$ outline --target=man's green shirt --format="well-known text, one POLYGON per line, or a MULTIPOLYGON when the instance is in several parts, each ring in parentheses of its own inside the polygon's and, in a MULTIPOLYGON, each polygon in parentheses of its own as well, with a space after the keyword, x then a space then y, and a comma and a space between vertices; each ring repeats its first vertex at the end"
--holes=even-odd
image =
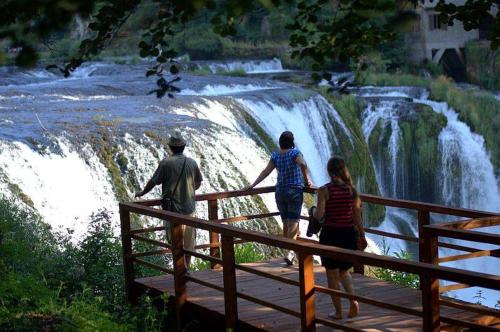
POLYGON ((178 153, 166 158, 161 161, 151 180, 156 185, 162 185, 162 196, 171 198, 175 209, 180 213, 185 214, 192 214, 195 210, 195 195, 196 183, 201 183, 202 179, 202 176, 196 161, 183 155, 182 153, 178 153), (180 181, 174 194, 172 196, 172 193, 178 180, 180 181), (184 172, 181 174, 184 161, 185 159, 186 161, 184 172))

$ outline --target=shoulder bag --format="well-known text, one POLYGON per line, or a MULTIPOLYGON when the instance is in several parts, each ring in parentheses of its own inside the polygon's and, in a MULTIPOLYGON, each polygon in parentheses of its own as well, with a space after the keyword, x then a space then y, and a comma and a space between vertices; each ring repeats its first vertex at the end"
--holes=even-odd
POLYGON ((168 211, 177 212, 173 204, 172 203, 172 198, 174 195, 176 191, 185 168, 187 157, 185 157, 182 169, 175 186, 172 192, 172 197, 162 197, 161 204, 162 209, 168 211))

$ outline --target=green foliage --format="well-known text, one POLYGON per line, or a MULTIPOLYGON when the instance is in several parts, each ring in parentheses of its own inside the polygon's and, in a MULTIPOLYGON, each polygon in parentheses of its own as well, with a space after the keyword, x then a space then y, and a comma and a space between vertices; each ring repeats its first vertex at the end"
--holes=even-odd
POLYGON ((242 77, 247 75, 247 73, 242 69, 237 69, 230 71, 225 71, 223 70, 217 71, 218 76, 219 75, 229 76, 238 77, 242 77))
POLYGON ((356 83, 360 85, 388 86, 414 86, 429 87, 432 80, 425 78, 410 74, 398 73, 398 74, 382 72, 361 71, 357 72, 356 79, 356 83))
POLYGON ((256 42, 231 40, 230 38, 222 38, 222 57, 226 59, 236 58, 240 59, 251 58, 249 59, 262 58, 282 57, 288 49, 286 43, 282 42, 267 41, 263 42, 256 42))
POLYGON ((242 244, 235 245, 235 261, 237 264, 246 263, 258 262, 264 260, 265 258, 264 254, 260 251, 258 249, 254 244, 250 243, 244 243, 242 244))
POLYGON ((131 308, 124 302, 123 269, 121 265, 121 247, 119 238, 114 235, 109 218, 105 213, 99 213, 91 218, 88 235, 77 244, 72 243, 67 235, 53 232, 37 215, 20 209, 11 202, 0 199, 0 330, 14 331, 37 330, 88 331, 154 331, 163 326, 166 313, 157 309, 148 297, 144 298, 137 307, 131 308))
POLYGON ((465 55, 467 62, 467 71, 468 79, 472 82, 479 85, 484 88, 492 90, 500 90, 500 51, 490 51, 488 43, 476 41, 466 44, 465 51, 465 55))
POLYGON ((412 116, 400 119, 401 136, 400 155, 402 159, 401 163, 405 169, 403 172, 408 175, 400 181, 408 181, 402 186, 413 186, 419 183, 419 189, 410 193, 409 199, 416 200, 421 200, 433 202, 439 199, 434 195, 440 191, 436 187, 436 169, 439 169, 439 164, 438 137, 442 130, 447 124, 447 118, 442 114, 435 113, 428 105, 416 105, 416 112, 415 117, 412 116))
POLYGON ((188 53, 193 60, 208 59, 219 59, 222 55, 222 43, 220 37, 214 33, 211 26, 207 24, 201 24, 201 25, 190 27, 177 34, 173 39, 173 44, 176 50, 180 53, 188 53))
MULTIPOLYGON (((376 277, 383 280, 396 284, 412 288, 418 289, 420 284, 419 283, 419 277, 418 275, 405 272, 390 270, 391 269, 376 268, 374 271, 376 277)), ((393 253, 395 257, 399 259, 412 260, 412 256, 409 252, 403 251, 393 253)), ((388 249, 384 248, 384 255, 388 255, 388 249)))

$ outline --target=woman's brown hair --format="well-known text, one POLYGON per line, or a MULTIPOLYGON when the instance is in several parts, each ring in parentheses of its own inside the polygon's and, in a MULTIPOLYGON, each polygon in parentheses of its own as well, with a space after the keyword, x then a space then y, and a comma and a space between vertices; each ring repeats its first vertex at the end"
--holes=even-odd
POLYGON ((335 156, 330 158, 327 164, 327 170, 331 178, 337 177, 341 179, 351 190, 353 197, 357 197, 357 192, 354 186, 352 178, 345 164, 345 161, 339 157, 335 156))

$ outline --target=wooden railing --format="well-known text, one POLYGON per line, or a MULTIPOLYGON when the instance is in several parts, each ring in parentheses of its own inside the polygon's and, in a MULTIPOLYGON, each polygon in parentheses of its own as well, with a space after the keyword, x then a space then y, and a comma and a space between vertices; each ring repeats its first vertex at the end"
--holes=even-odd
MULTIPOLYGON (((194 218, 154 208, 160 204, 159 200, 120 203, 120 211, 126 288, 129 300, 133 301, 139 293, 135 283, 134 263, 174 275, 176 307, 178 313, 187 300, 186 282, 189 281, 224 292, 226 325, 234 329, 238 320, 237 297, 301 318, 302 331, 314 331, 316 323, 345 330, 355 330, 332 320, 320 319, 315 316, 315 296, 317 292, 344 297, 383 308, 421 317, 425 331, 439 331, 441 322, 484 330, 495 330, 473 322, 440 315, 440 306, 451 306, 487 315, 498 316, 498 311, 452 301, 440 298, 439 280, 454 281, 456 289, 476 286, 500 290, 500 277, 477 272, 439 266, 439 261, 444 262, 483 256, 499 257, 499 250, 484 250, 437 241, 439 236, 500 245, 500 235, 471 231, 475 228, 500 225, 500 214, 464 209, 453 208, 432 204, 386 198, 369 195, 360 195, 364 202, 408 209, 418 211, 418 238, 367 229, 371 233, 419 243, 419 262, 411 261, 310 243, 306 241, 295 241, 278 236, 234 227, 227 223, 275 216, 279 213, 267 213, 218 219, 218 200, 222 199, 275 192, 273 186, 245 191, 234 191, 197 195, 197 201, 208 201, 208 220, 194 218), (320 286, 314 283, 313 255, 333 257, 338 260, 351 261, 372 266, 411 273, 419 275, 422 294, 422 309, 418 310, 320 286), (235 263, 234 245, 242 242, 252 242, 294 251, 298 254, 300 281, 294 280, 235 263), (237 269, 299 287, 300 301, 300 311, 295 311, 237 291, 235 273, 237 269), (208 282, 186 274, 185 254, 209 261, 212 268, 223 267, 223 287, 208 282), (165 230, 163 226, 131 230, 130 213, 135 213, 168 221, 171 225, 171 245, 142 235, 165 230), (182 224, 208 231, 210 243, 196 246, 196 249, 209 249, 209 255, 183 249, 182 224), (430 225, 430 212, 476 219, 434 225, 430 225), (147 256, 160 255, 172 253, 173 268, 156 265, 141 258, 147 256), (162 249, 138 253, 133 252, 132 241, 143 241, 162 249), (469 252, 466 254, 439 258, 438 246, 469 252)), ((314 193, 316 188, 308 188, 307 192, 314 193)))

